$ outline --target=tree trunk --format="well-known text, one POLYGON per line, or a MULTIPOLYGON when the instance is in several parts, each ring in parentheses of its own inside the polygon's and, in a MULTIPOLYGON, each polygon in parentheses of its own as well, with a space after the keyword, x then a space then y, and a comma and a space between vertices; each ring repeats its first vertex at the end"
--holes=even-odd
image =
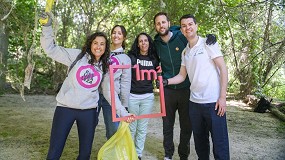
POLYGON ((281 120, 285 122, 285 115, 274 106, 272 105, 270 105, 269 109, 272 114, 273 114, 281 120))
POLYGON ((6 83, 6 75, 7 67, 6 69, 7 64, 8 46, 8 32, 7 32, 5 24, 1 21, 0 22, 0 94, 4 92, 4 88, 6 83))

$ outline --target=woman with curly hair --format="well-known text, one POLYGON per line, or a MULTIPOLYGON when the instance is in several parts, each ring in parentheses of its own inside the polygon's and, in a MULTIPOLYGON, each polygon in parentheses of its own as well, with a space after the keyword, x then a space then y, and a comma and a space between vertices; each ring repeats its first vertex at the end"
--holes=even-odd
POLYGON ((98 105, 99 95, 98 88, 102 80, 103 75, 108 72, 108 61, 110 50, 109 42, 106 35, 101 32, 96 32, 88 37, 82 49, 74 49, 61 47, 55 44, 53 30, 51 26, 51 22, 50 13, 45 13, 40 17, 43 19, 48 18, 49 20, 42 28, 41 45, 47 55, 54 60, 69 67, 68 73, 56 97, 57 105, 54 115, 53 120, 50 139, 50 144, 47 159, 60 159, 66 140, 75 121, 77 126, 79 139, 79 154, 76 160, 83 160, 90 159, 92 145, 96 127, 98 123, 98 105))

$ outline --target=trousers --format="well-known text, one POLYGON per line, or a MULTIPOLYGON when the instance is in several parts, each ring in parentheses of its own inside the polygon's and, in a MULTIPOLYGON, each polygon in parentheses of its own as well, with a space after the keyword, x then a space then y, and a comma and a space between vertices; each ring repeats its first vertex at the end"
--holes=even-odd
POLYGON ((115 134, 119 126, 119 122, 113 122, 112 119, 112 110, 111 106, 108 102, 104 97, 103 94, 98 95, 100 96, 98 104, 99 106, 99 113, 102 107, 103 112, 104 122, 106 129, 106 138, 109 139, 115 134))
MULTIPOLYGON (((142 153, 144 148, 145 141, 147 133, 147 128, 149 119, 147 118, 143 119, 139 119, 131 123, 130 124, 129 126, 131 134, 135 144, 136 150, 137 153, 139 157, 142 157, 142 153)), ((132 113, 136 115, 143 115, 152 113, 154 101, 154 96, 152 93, 152 95, 146 98, 142 99, 130 99, 129 102, 129 106, 128 108, 130 113, 132 113)))
POLYGON ((172 158, 174 151, 173 132, 175 120, 176 112, 177 110, 179 115, 180 133, 180 137, 178 149, 178 153, 180 157, 181 160, 183 159, 187 160, 190 153, 190 140, 192 132, 192 129, 189 116, 189 102, 190 92, 189 88, 181 89, 173 89, 165 86, 164 90, 165 102, 166 112, 166 116, 162 118, 163 122, 163 144, 165 152, 165 157, 172 158))
POLYGON ((83 110, 57 106, 54 115, 52 125, 50 140, 50 144, 47 157, 48 160, 59 160, 61 156, 67 138, 75 121, 77 126, 79 139, 79 154, 76 160, 85 160, 90 159, 91 152, 93 140, 94 139, 95 129, 98 123, 98 113, 96 108, 83 110))
POLYGON ((211 134, 212 141, 213 145, 213 153, 216 160, 230 160, 229 150, 229 146, 228 133, 226 119, 226 114, 221 117, 217 115, 218 110, 215 110, 215 103, 198 104, 190 101, 189 106, 189 110, 190 118, 192 123, 193 133, 195 145, 195 149, 198 156, 199 160, 209 160, 210 148, 209 138, 209 134, 211 134))

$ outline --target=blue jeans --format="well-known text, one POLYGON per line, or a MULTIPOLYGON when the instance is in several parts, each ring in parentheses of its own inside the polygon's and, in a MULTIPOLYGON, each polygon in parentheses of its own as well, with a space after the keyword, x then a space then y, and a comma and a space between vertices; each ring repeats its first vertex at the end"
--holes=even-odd
POLYGON ((226 118, 226 114, 221 117, 217 115, 217 110, 215 110, 215 103, 200 104, 196 103, 190 101, 189 106, 189 112, 192 125, 193 132, 195 144, 195 149, 198 156, 200 160, 209 160, 210 149, 209 136, 209 131, 212 137, 213 147, 213 153, 216 160, 230 160, 229 149, 229 144, 227 126, 226 118))
POLYGON ((116 132, 118 128, 119 124, 119 122, 113 122, 112 119, 112 110, 111 106, 108 102, 104 97, 103 94, 100 94, 100 97, 98 102, 99 108, 99 113, 102 107, 103 113, 104 121, 106 129, 106 135, 107 139, 110 139, 116 132))
MULTIPOLYGON (((132 137, 134 141, 136 149, 136 151, 139 157, 142 157, 142 153, 144 148, 145 141, 147 133, 148 118, 144 118, 146 119, 140 119, 133 122, 129 125, 132 137)), ((129 102, 129 106, 128 108, 130 113, 132 113, 136 115, 143 115, 152 113, 154 101, 154 95, 152 95, 144 99, 130 99, 129 102)))
POLYGON ((51 133, 49 150, 48 151, 47 160, 59 160, 61 156, 66 140, 71 129, 75 121, 76 121, 78 131, 79 141, 79 154, 76 160, 85 160, 90 159, 91 152, 93 140, 94 139, 95 129, 98 123, 98 113, 96 108, 83 110, 63 107, 57 106, 54 114, 51 133))

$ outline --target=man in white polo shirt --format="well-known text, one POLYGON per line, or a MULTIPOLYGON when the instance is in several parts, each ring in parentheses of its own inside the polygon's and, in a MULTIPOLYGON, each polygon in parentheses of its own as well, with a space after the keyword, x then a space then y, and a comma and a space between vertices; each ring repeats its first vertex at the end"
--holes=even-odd
POLYGON ((170 84, 177 84, 183 82, 187 75, 188 74, 191 84, 190 88, 191 92, 190 94, 189 113, 193 130, 195 145, 195 150, 200 160, 208 160, 210 151, 209 134, 211 134, 213 145, 213 152, 215 159, 224 160, 230 160, 229 149, 229 144, 227 127, 226 116, 226 94, 228 79, 228 72, 220 49, 218 43, 211 45, 206 45, 205 43, 206 39, 197 35, 198 25, 194 16, 189 14, 180 17, 181 31, 188 41, 188 43, 182 54, 182 60, 179 74, 174 77, 167 80, 163 83, 170 84))

